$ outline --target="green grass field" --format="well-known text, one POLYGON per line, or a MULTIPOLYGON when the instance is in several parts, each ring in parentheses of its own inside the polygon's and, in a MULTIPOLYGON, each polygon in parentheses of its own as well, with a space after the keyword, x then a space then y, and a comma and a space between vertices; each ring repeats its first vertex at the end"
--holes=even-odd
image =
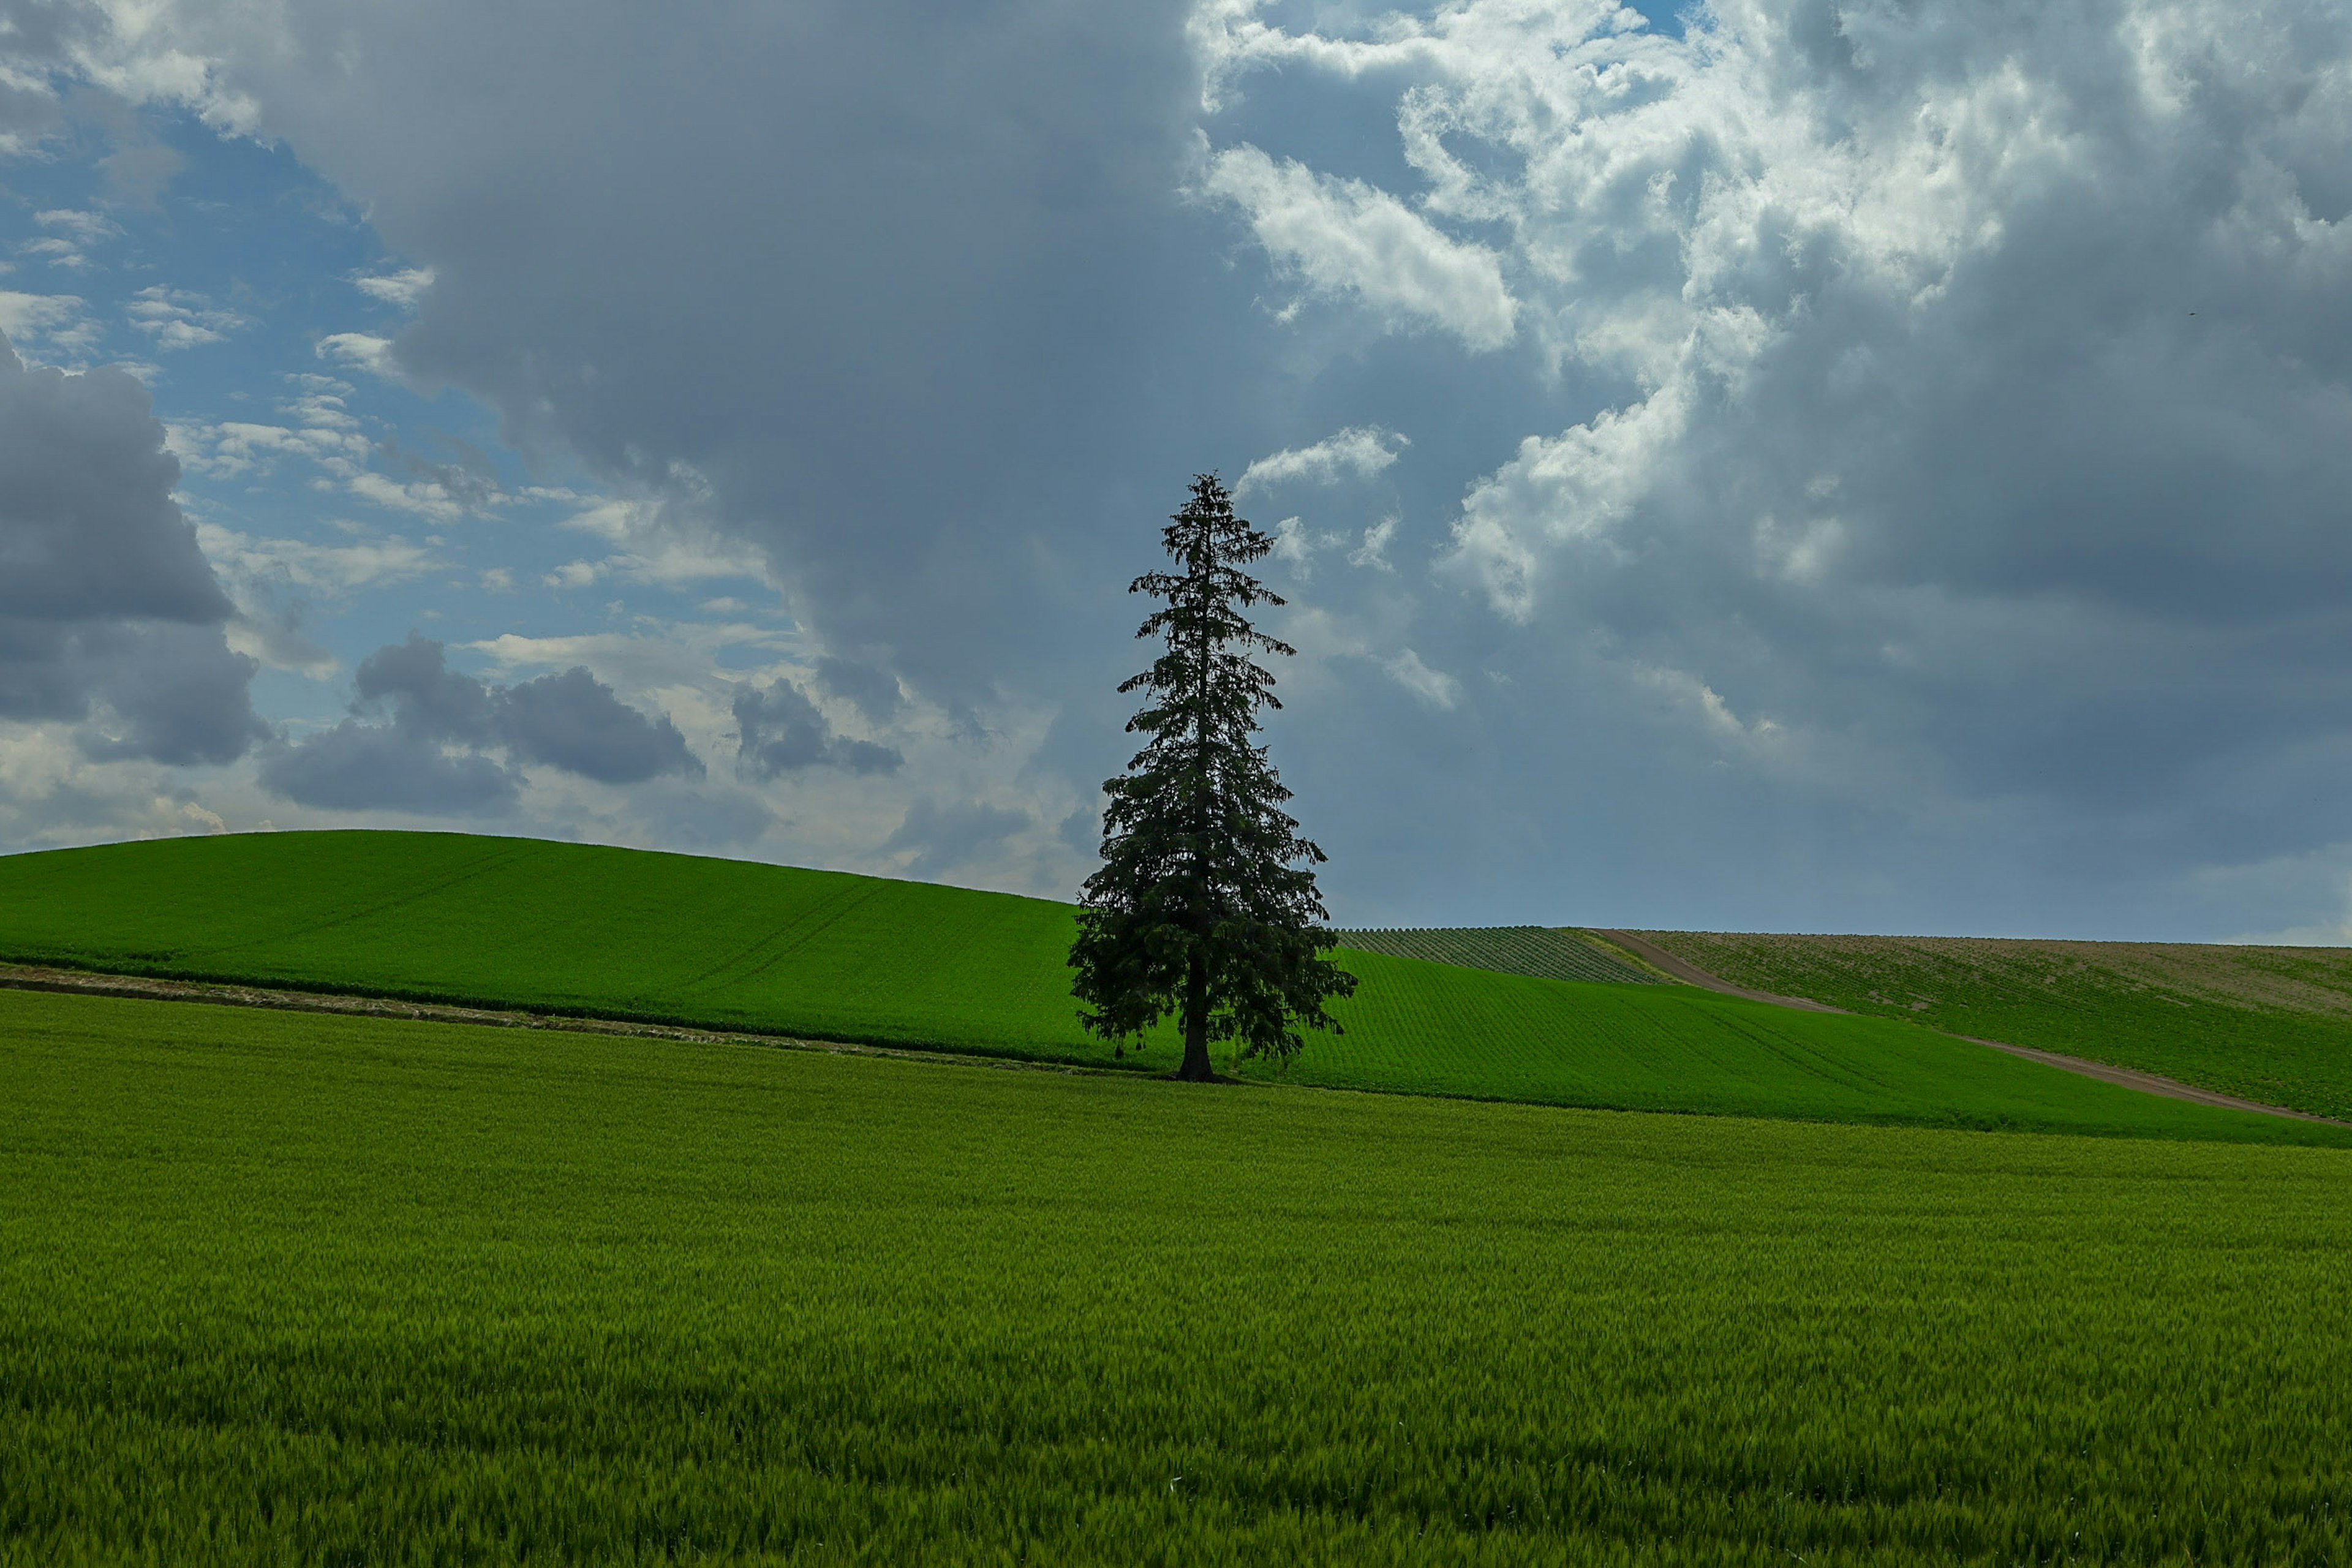
POLYGON ((1860 1014, 1916 1020, 1953 1033, 2051 1049, 2154 1072, 2256 1100, 2352 1121, 2352 950, 1979 939, 1652 932, 1638 933, 1712 973, 1743 986, 1822 1001, 1860 1014))
POLYGON ((805 1053, 0 992, 0 1561, 12 1564, 879 1562, 1896 1563, 2341 1563, 2352 1546, 2352 1153, 1638 1115, 844 1058, 805 1053))
MULTIPOLYGON (((168 840, 0 858, 0 959, 619 1016, 1110 1067, 1111 1050, 1078 1029, 1064 958, 1074 928, 1069 906, 997 894, 760 865, 527 840, 404 833, 317 833, 168 840)), ((1627 1109, 2275 1142, 2348 1142, 2352 1130, 2213 1110, 2116 1089, 1885 1020, 1795 1012, 1677 986, 1582 984, 1349 952, 1362 990, 1337 1009, 1349 1032, 1314 1039, 1290 1076, 1320 1086, 1627 1109)), ((1164 1037, 1129 1065, 1172 1068, 1175 1046, 1164 1037)))

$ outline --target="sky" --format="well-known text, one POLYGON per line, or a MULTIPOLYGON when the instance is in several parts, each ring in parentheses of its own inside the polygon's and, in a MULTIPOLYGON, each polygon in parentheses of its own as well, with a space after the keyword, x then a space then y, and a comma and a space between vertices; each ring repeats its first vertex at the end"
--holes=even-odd
POLYGON ((1340 925, 1561 925, 2352 942, 2352 14, 2336 0, 1734 0, 1643 12, 1571 0, 1463 0, 1431 7, 1223 0, 0 0, 0 851, 187 833, 361 826, 532 835, 811 865, 1068 898, 1095 864, 1101 782, 1124 765, 1142 603, 1127 595, 1193 472, 1216 470, 1276 544, 1266 628, 1295 645, 1266 733, 1340 925))

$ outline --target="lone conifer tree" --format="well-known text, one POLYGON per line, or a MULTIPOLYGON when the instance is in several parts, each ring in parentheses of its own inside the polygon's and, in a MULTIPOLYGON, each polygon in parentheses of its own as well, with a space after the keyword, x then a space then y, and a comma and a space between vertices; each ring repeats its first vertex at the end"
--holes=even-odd
POLYGON ((1122 776, 1108 781, 1101 868, 1084 884, 1078 936, 1070 954, 1084 1026, 1099 1036, 1123 1042, 1173 1011, 1185 1038, 1180 1079, 1211 1080, 1210 1039, 1240 1038, 1245 1055, 1287 1058, 1303 1047, 1293 1023, 1339 1031, 1322 1005, 1328 997, 1352 994, 1356 980, 1323 955, 1335 943, 1310 867, 1327 858, 1281 807, 1290 797, 1255 737, 1262 707, 1277 707, 1272 674, 1252 657, 1296 650, 1253 627, 1243 610, 1285 602, 1241 569, 1268 553, 1270 541, 1235 513, 1216 476, 1196 476, 1189 501, 1163 531, 1163 544, 1180 569, 1139 576, 1129 588, 1165 601, 1137 633, 1167 643, 1150 668, 1118 688, 1149 693, 1127 729, 1150 737, 1122 776))

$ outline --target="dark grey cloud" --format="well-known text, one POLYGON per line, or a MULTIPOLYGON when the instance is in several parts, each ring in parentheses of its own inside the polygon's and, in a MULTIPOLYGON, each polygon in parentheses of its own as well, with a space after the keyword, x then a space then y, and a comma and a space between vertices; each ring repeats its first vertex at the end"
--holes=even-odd
POLYGON ((445 645, 413 632, 404 643, 383 646, 362 660, 355 673, 355 689, 362 703, 390 707, 395 726, 428 740, 478 745, 489 743, 496 736, 499 709, 492 689, 484 681, 447 668, 445 645))
POLYGON ((281 746, 263 761, 264 786, 299 803, 330 809, 395 809, 428 814, 499 812, 516 804, 521 764, 540 763, 606 784, 636 784, 665 775, 700 775, 704 768, 667 715, 646 716, 581 667, 505 688, 447 668, 445 645, 413 632, 404 643, 383 647, 362 662, 356 673, 353 717, 302 742, 281 746))
POLYGON ((732 706, 740 737, 739 765, 749 776, 765 779, 813 767, 835 767, 858 774, 889 773, 900 769, 904 758, 898 750, 873 742, 838 735, 804 690, 788 679, 779 679, 763 690, 747 687, 737 694, 732 706))
POLYGON ((0 0, 0 38, 5 38, 7 55, 19 68, 13 80, 0 81, 0 135, 34 146, 64 129, 66 115, 58 94, 43 79, 47 72, 68 69, 74 48, 105 36, 107 23, 95 5, 57 3, 53 0, 0 0))
POLYGON ((499 733, 518 757, 612 784, 637 783, 666 773, 701 773, 703 764, 688 752, 682 735, 666 715, 654 720, 624 703, 584 668, 576 668, 511 687, 500 695, 498 718, 499 733))
POLYGON ((869 722, 883 724, 895 717, 903 706, 903 694, 897 678, 885 669, 862 662, 829 655, 820 658, 815 669, 816 684, 825 694, 851 702, 869 722))
POLYGON ((426 815, 481 815, 509 812, 517 802, 520 781, 516 769, 480 751, 496 741, 498 695, 481 680, 447 668, 444 645, 414 633, 403 643, 383 647, 362 660, 355 673, 353 717, 301 742, 277 747, 263 759, 259 775, 264 787, 299 804, 333 810, 397 810, 426 815))
POLYGON ((265 733, 247 697, 255 663, 227 647, 224 628, 234 612, 171 494, 180 476, 143 386, 121 370, 26 370, 0 336, 0 717, 81 722, 80 744, 94 758, 145 758, 179 765, 231 762, 265 733))
POLYGON ((87 636, 84 648, 98 655, 94 687, 107 710, 81 737, 82 750, 96 759, 143 758, 175 765, 230 763, 268 732, 252 709, 248 686, 257 666, 251 658, 227 652, 216 626, 161 625, 87 636))
POLYGON ((493 815, 511 811, 518 798, 518 780, 512 770, 478 752, 447 751, 414 729, 395 723, 367 723, 347 719, 331 729, 264 756, 259 774, 265 788, 299 804, 331 810, 395 810, 427 815, 493 815))
POLYGON ((940 804, 926 797, 909 807, 900 825, 883 846, 885 853, 917 852, 905 869, 917 878, 933 877, 972 860, 1033 825, 1031 817, 1018 810, 967 800, 940 804))

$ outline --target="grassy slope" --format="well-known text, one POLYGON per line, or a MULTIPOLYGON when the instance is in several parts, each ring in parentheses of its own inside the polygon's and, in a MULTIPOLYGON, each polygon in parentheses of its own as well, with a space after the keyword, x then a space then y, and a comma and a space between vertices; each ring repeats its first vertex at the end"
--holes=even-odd
POLYGON ((1954 1033, 2053 1049, 2155 1072, 2254 1100, 2352 1121, 2352 950, 1957 939, 1643 932, 1650 940, 1736 984, 1820 1000, 1861 1014, 1914 1019, 1954 1033))
POLYGON ((2352 1556, 2351 1154, 1609 1114, 1398 1098, 1185 1089, 1167 1083, 94 999, 0 994, 0 1561, 13 1564, 711 1560, 1150 1562, 1692 1563, 2342 1562, 2352 1556))
MULTIPOLYGON (((1064 958, 1073 928, 1068 906, 963 889, 644 852, 456 835, 335 833, 172 840, 0 859, 0 957, 626 1016, 1110 1066, 1110 1051, 1077 1028, 1064 958)), ((1359 952, 1345 957, 1363 983, 1340 1038, 1318 1037, 1292 1074, 1307 1084, 1619 1108, 2284 1142, 2352 1142, 2347 1130, 2214 1110, 2118 1089, 1898 1025, 1793 1012, 1680 987, 1580 984, 1359 952)), ((1144 1054, 1146 1065, 1173 1066, 1173 1046, 1164 1039, 1144 1054)))

